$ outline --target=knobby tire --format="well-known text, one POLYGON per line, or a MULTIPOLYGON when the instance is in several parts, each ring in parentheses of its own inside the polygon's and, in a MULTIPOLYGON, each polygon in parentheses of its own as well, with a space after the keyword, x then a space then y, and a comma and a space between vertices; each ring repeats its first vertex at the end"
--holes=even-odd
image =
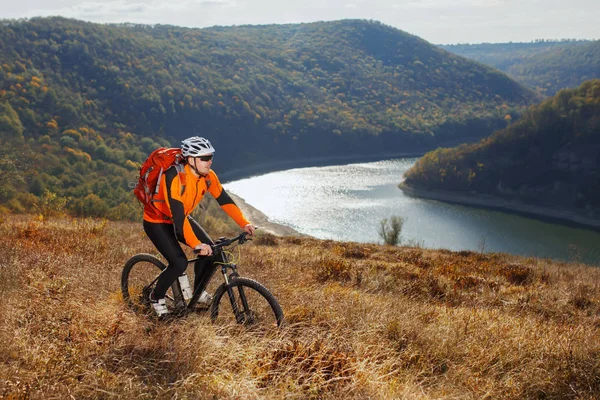
MULTIPOLYGON (((121 288, 123 299, 128 306, 138 312, 149 311, 148 295, 156 283, 149 287, 145 286, 153 282, 166 267, 164 263, 154 256, 150 254, 138 254, 128 260, 123 269, 121 280, 121 288)), ((173 283, 167 295, 167 305, 170 309, 170 312, 174 311, 175 304, 182 304, 183 297, 177 281, 173 283)))
POLYGON ((223 284, 219 286, 215 293, 211 307, 211 318, 213 322, 218 322, 226 317, 239 324, 250 326, 263 325, 281 326, 284 318, 282 309, 278 302, 268 289, 258 282, 249 278, 235 277, 230 280, 229 285, 223 284), (240 287, 249 302, 250 309, 244 309, 240 296, 240 287), (235 296, 233 303, 239 308, 239 314, 234 316, 233 306, 228 289, 231 289, 231 293, 235 296))

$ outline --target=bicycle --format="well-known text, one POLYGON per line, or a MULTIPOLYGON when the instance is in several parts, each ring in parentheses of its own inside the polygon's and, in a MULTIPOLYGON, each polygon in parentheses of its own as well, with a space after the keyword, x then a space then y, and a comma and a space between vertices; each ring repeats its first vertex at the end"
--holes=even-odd
MULTIPOLYGON (((235 323, 247 326, 281 326, 284 318, 282 308, 273 294, 262 284, 252 279, 241 277, 237 271, 237 265, 230 260, 231 255, 224 249, 237 242, 240 246, 249 240, 246 231, 231 239, 222 236, 211 246, 214 259, 211 270, 203 273, 202 281, 194 291, 189 301, 185 300, 178 279, 173 283, 169 289, 165 298, 170 315, 177 317, 187 315, 198 310, 197 303, 202 293, 207 287, 216 271, 220 267, 224 282, 215 291, 211 303, 205 310, 210 309, 210 317, 213 322, 235 323), (225 306, 221 304, 224 297, 229 298, 230 313, 221 312, 225 306)), ((165 264, 153 255, 143 253, 133 256, 124 266, 121 279, 121 288, 124 301, 135 311, 150 311, 149 296, 156 283, 161 272, 167 268, 165 264), (156 268, 160 271, 157 275, 156 268)), ((201 260, 199 256, 188 260, 188 264, 201 260)))

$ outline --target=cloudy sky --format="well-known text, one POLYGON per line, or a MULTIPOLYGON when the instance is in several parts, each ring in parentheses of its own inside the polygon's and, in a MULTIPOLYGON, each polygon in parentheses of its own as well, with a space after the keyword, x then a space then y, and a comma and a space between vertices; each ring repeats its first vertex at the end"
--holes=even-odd
POLYGON ((301 0, 83 0, 2 0, 0 18, 9 19, 57 15, 100 23, 113 22, 126 22, 150 24, 167 24, 190 27, 205 27, 217 25, 274 24, 325 21, 353 18, 377 20, 420 37, 435 44, 528 41, 542 38, 547 39, 575 38, 580 39, 600 39, 600 0, 301 0))

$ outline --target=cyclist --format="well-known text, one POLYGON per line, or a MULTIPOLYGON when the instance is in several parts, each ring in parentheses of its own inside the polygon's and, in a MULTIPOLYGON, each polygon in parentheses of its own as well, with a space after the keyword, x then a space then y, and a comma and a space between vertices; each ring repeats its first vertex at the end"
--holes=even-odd
MULTIPOLYGON (((203 280, 209 279, 212 272, 212 250, 210 246, 213 242, 201 225, 190 216, 207 191, 213 196, 224 211, 248 234, 253 235, 255 228, 244 216, 241 211, 221 185, 217 176, 211 167, 215 150, 207 139, 200 137, 191 137, 182 141, 181 149, 185 162, 183 170, 185 177, 185 187, 182 187, 182 181, 178 176, 177 168, 171 167, 161 177, 159 194, 154 198, 160 200, 145 206, 143 222, 144 231, 157 249, 168 262, 168 266, 161 274, 149 299, 151 305, 159 317, 167 316, 168 312, 164 298, 168 289, 187 268, 188 260, 179 243, 184 243, 206 257, 196 263, 194 268, 195 274, 194 289, 202 284, 203 280)), ((213 299, 204 291, 198 302, 208 304, 213 299)))

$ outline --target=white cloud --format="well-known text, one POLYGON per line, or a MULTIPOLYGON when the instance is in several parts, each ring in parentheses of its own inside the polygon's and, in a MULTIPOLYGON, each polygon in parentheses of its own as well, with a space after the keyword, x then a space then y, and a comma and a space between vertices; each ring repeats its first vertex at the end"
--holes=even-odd
POLYGON ((221 6, 230 7, 235 5, 235 2, 227 0, 196 0, 196 4, 215 6, 221 6))
POLYGON ((201 9, 213 9, 217 7, 232 7, 236 5, 236 1, 228 0, 194 0, 162 1, 152 0, 148 1, 132 0, 90 1, 81 3, 77 2, 60 7, 51 7, 52 1, 48 0, 42 7, 29 10, 30 16, 52 16, 56 15, 98 22, 122 22, 161 23, 177 25, 177 13, 185 14, 189 12, 194 13, 201 9))
POLYGON ((463 43, 525 41, 541 38, 573 38, 600 39, 600 24, 596 21, 600 11, 600 0, 480 0, 160 0, 23 0, 16 0, 3 5, 0 18, 15 18, 56 15, 96 22, 126 22, 150 24, 167 24, 191 27, 204 27, 216 25, 273 24, 325 21, 353 18, 377 20, 423 38, 434 43, 463 43))
POLYGON ((393 4, 391 8, 415 8, 434 9, 438 10, 445 9, 468 8, 493 8, 502 6, 504 2, 501 0, 458 0, 454 1, 440 0, 413 0, 402 4, 393 4))

